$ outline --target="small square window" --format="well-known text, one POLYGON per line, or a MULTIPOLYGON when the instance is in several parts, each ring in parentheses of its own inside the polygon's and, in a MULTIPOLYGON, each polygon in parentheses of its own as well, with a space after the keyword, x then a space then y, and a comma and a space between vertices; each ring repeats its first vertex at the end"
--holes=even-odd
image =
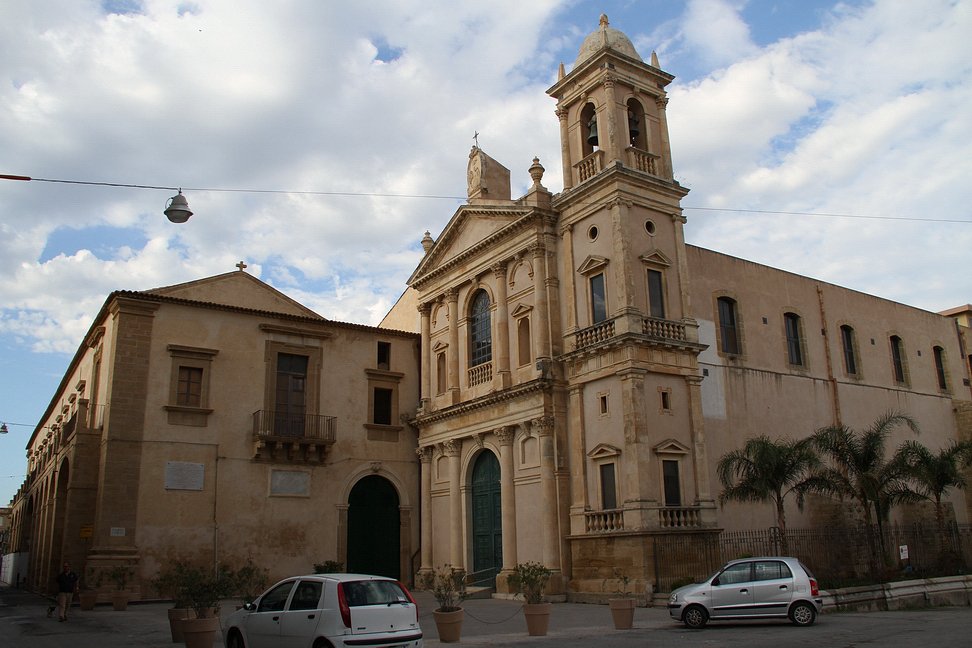
POLYGON ((377 369, 389 370, 390 366, 391 344, 387 342, 377 342, 377 369))

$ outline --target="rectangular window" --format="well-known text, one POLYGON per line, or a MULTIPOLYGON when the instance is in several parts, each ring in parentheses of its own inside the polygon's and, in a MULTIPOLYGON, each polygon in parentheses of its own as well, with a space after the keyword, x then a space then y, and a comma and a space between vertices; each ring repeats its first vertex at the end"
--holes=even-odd
POLYGON ((650 316, 656 318, 665 318, 664 298, 663 289, 663 277, 661 271, 649 269, 647 273, 649 300, 650 316))
POLYGON ((617 497, 615 473, 615 463, 609 463, 600 465, 601 497, 602 495, 602 510, 609 510, 617 508, 617 497))
POLYGON ((669 411, 672 409, 671 402, 671 390, 660 390, 661 400, 661 406, 662 410, 669 411))
POLYGON ((717 302, 720 327, 720 336, 722 344, 722 352, 728 354, 739 354, 739 343, 736 316, 736 302, 730 298, 724 297, 720 297, 717 302))
POLYGON ((375 387, 374 392, 373 417, 373 423, 377 425, 392 425, 392 402, 393 390, 375 387))
POLYGON ((670 460, 663 460, 663 473, 665 496, 665 506, 681 506, 681 501, 679 471, 678 461, 670 460))
POLYGON ((308 356, 283 353, 278 353, 275 398, 275 412, 274 433, 279 436, 299 437, 303 435, 306 410, 306 389, 308 362, 308 356))
POLYGON ((789 364, 794 365, 803 365, 802 358, 800 328, 800 317, 793 313, 785 313, 784 318, 785 332, 787 347, 789 364))
POLYGON ((390 370, 391 343, 386 342, 377 342, 377 368, 383 370, 390 370))
POLYGON ((857 374, 856 360, 854 348, 854 332, 851 326, 844 325, 840 327, 846 374, 855 375, 857 374))
POLYGON ((591 303, 592 311, 592 323, 595 324, 607 320, 607 312, 604 274, 600 273, 590 278, 591 303))
POLYGON ((180 366, 176 398, 176 404, 182 406, 199 407, 201 403, 202 383, 203 370, 200 368, 180 366))
POLYGON ((890 340, 894 380, 899 383, 905 383, 905 378, 904 367, 902 353, 902 346, 901 339, 897 336, 891 336, 890 340))

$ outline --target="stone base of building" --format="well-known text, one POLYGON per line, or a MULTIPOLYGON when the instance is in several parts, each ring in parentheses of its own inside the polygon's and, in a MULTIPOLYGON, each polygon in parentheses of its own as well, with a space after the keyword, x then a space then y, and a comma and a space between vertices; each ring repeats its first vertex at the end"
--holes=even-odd
POLYGON ((689 578, 697 580, 709 575, 723 563, 717 540, 722 529, 713 528, 685 531, 661 531, 623 532, 572 536, 568 538, 571 553, 572 577, 567 586, 569 601, 600 603, 623 594, 639 599, 639 605, 650 604, 654 593, 669 590, 672 583, 689 578))

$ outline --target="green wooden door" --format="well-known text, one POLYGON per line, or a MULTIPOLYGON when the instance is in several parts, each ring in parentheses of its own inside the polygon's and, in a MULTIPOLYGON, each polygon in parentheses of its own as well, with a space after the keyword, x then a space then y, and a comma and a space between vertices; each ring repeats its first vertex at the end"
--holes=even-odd
POLYGON ((472 499, 473 511, 473 571, 478 574, 477 581, 494 581, 496 573, 502 568, 502 518, 500 472, 499 462, 492 452, 484 451, 477 459, 473 469, 472 499))
POLYGON ((349 494, 348 505, 347 572, 360 573, 400 578, 400 526, 399 499, 394 487, 386 478, 370 474, 358 481, 349 494))

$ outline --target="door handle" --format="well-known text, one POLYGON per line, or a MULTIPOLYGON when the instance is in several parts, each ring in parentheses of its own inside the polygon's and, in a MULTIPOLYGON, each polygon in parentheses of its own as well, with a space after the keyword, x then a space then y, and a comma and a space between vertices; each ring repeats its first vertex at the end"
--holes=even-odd
POLYGON ((785 590, 787 589, 787 585, 780 585, 779 589, 781 590, 785 590))
POLYGON ((306 617, 309 619, 313 619, 315 618, 315 614, 310 614, 306 617))
POLYGON ((740 593, 748 593, 748 589, 746 588, 744 588, 740 590, 740 593))
POLYGON ((278 621, 280 617, 279 616, 275 616, 271 618, 273 619, 271 620, 278 621))

